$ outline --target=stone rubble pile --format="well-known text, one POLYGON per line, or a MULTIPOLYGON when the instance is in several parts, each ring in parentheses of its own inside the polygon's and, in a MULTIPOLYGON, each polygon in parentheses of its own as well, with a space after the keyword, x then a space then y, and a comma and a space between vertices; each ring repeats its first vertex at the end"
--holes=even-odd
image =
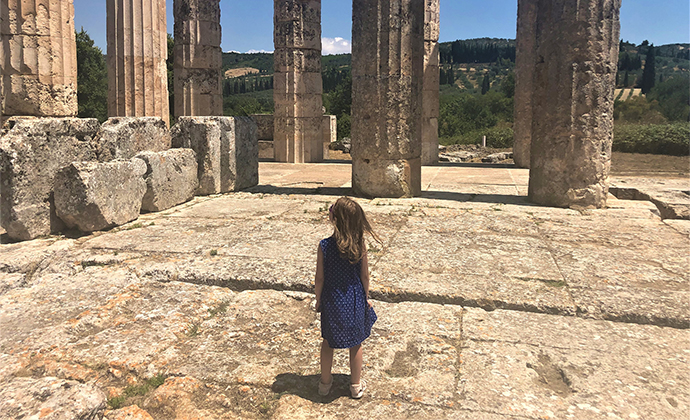
POLYGON ((0 140, 0 224, 12 240, 28 240, 60 232, 67 228, 76 228, 85 232, 107 229, 135 220, 141 212, 162 211, 201 195, 238 191, 258 184, 258 152, 256 124, 248 117, 185 117, 169 131, 163 119, 156 117, 125 117, 111 118, 101 126, 96 119, 14 117, 5 122, 0 140))

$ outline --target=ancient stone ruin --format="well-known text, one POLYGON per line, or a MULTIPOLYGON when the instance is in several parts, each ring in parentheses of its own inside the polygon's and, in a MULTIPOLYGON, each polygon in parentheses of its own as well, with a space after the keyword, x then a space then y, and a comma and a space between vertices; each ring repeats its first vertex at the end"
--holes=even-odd
POLYGON ((175 116, 219 116, 223 114, 222 79, 221 73, 222 63, 220 12, 219 0, 187 0, 174 2, 175 29, 174 70, 175 116))
MULTIPOLYGON (((87 178, 114 171, 103 165, 109 162, 138 174, 143 160, 146 170, 139 176, 146 185, 146 197, 135 198, 140 211, 158 211, 188 200, 194 194, 206 195, 239 190, 258 184, 259 136, 267 156, 271 146, 273 160, 296 163, 322 161, 335 137, 335 118, 323 115, 321 72, 321 2, 316 0, 274 0, 275 115, 250 118, 221 117, 220 70, 221 65, 219 0, 176 1, 175 113, 184 118, 169 131, 168 89, 165 62, 167 55, 165 0, 108 0, 109 121, 101 126, 96 121, 71 118, 77 113, 74 23, 72 1, 48 2, 8 0, 0 9, 0 52, 3 134, 0 144, 2 175, 0 207, 2 225, 12 239, 29 239, 63 230, 66 224, 88 230, 112 227, 133 216, 106 218, 99 224, 79 226, 80 212, 56 202, 80 178, 84 197, 94 198, 111 186, 104 183, 89 184, 87 178), (190 149, 170 156, 169 148, 190 149)), ((620 0, 519 1, 515 133, 515 164, 531 167, 529 197, 535 203, 565 207, 605 207, 612 136, 613 86, 618 45, 620 0)), ((353 34, 352 185, 355 193, 366 197, 409 197, 421 195, 421 166, 438 161, 438 76, 439 0, 406 0, 395 3, 357 0, 353 1, 353 34)), ((119 175, 108 180, 125 181, 119 175)))
POLYGON ((2 100, 0 107, 0 126, 8 115, 63 117, 75 116, 78 112, 77 99, 77 67, 73 0, 47 2, 39 0, 4 0, 0 6, 0 92, 2 100))
POLYGON ((167 56, 167 48, 166 5, 165 0, 107 0, 107 31, 108 47, 107 51, 109 87, 108 111, 110 116, 131 116, 135 117, 152 116, 160 117, 169 124, 169 110, 167 72, 166 62, 167 56))
POLYGON ((532 100, 533 118, 531 139, 529 196, 534 202, 545 205, 563 207, 606 207, 613 135, 613 115, 615 76, 617 69, 620 28, 619 17, 621 0, 555 1, 539 0, 537 4, 536 47, 532 100))
POLYGON ((439 162, 439 153, 438 122, 440 110, 439 106, 440 62, 439 42, 440 30, 440 0, 426 0, 424 30, 424 74, 422 108, 422 165, 432 165, 439 162))
POLYGON ((355 193, 372 197, 410 197, 421 195, 422 101, 422 93, 424 74, 424 0, 405 0, 393 3, 381 0, 371 1, 355 0, 353 4, 352 97, 352 183, 355 193))
POLYGON ((274 102, 275 110, 274 141, 276 161, 296 163, 319 162, 323 160, 322 130, 322 115, 321 40, 321 0, 274 0, 274 102))
POLYGON ((514 136, 513 149, 515 166, 522 168, 529 168, 530 162, 531 133, 532 129, 532 110, 533 76, 536 63, 535 39, 536 21, 536 0, 518 0, 518 12, 516 42, 516 60, 515 69, 516 79, 514 101, 514 122, 513 126, 514 136))

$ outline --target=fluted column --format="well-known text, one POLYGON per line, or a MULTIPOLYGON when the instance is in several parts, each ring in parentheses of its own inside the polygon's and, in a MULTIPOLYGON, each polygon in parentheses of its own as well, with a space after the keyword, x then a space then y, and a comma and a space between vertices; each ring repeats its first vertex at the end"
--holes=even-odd
POLYGON ((394 2, 387 0, 353 0, 353 42, 352 65, 353 88, 352 97, 352 183, 356 194, 372 197, 408 197, 421 195, 422 94, 424 70, 424 22, 425 0, 402 0, 394 2))
POLYGON ((160 117, 169 124, 169 104, 166 67, 167 51, 166 0, 107 0, 107 29, 108 47, 107 51, 109 86, 108 108, 110 116, 132 116, 136 117, 149 116, 160 117))
POLYGON ((174 15, 175 19, 174 30, 175 41, 174 54, 174 80, 175 116, 219 116, 223 114, 222 79, 221 74, 222 62, 220 12, 219 0, 174 0, 174 15))
POLYGON ((514 110, 514 140, 513 153, 516 166, 522 168, 529 168, 530 162, 530 156, 532 121, 532 108, 533 80, 536 62, 536 10, 538 0, 518 0, 518 16, 517 20, 515 81, 514 110))
POLYGON ((0 4, 0 90, 2 94, 2 102, 0 112, 0 120, 10 116, 71 117, 78 113, 77 96, 77 71, 73 0, 3 0, 0 4))
POLYGON ((615 78, 617 67, 620 29, 619 16, 621 0, 537 0, 536 54, 537 60, 535 66, 529 196, 536 203, 563 207, 600 208, 606 206, 613 134, 613 113, 615 78))
POLYGON ((440 90, 440 58, 438 41, 440 33, 440 0, 425 0, 424 42, 425 46, 424 67, 422 122, 422 165, 432 165, 438 162, 438 147, 439 143, 438 128, 440 90))
POLYGON ((274 107, 274 148, 276 161, 297 163, 308 162, 319 162, 323 160, 322 118, 323 114, 322 101, 321 50, 321 0, 274 0, 274 107))

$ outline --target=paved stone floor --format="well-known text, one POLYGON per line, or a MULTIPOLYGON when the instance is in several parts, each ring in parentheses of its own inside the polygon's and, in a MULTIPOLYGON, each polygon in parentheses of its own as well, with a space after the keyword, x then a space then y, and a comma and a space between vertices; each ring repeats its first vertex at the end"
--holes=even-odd
POLYGON ((528 171, 502 166, 459 164, 424 168, 422 198, 359 200, 384 243, 370 243, 373 299, 379 319, 364 347, 364 376, 369 386, 363 401, 349 399, 346 352, 336 352, 336 384, 330 397, 317 396, 319 323, 311 294, 317 241, 330 234, 326 211, 337 196, 349 193, 349 164, 292 165, 262 162, 259 186, 241 193, 203 197, 164 212, 144 215, 137 221, 110 231, 76 238, 56 237, 0 246, 0 419, 31 418, 62 419, 100 418, 104 412, 107 419, 575 419, 681 419, 690 417, 690 330, 690 220, 662 220, 655 204, 611 198, 607 210, 580 211, 535 206, 526 201, 528 171))

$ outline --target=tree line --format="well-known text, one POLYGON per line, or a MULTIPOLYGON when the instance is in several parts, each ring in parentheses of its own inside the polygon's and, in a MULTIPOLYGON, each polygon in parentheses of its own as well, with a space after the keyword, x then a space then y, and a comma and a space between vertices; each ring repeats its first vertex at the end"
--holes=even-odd
POLYGON ((439 46, 441 64, 476 63, 482 63, 497 62, 502 59, 515 62, 516 50, 514 43, 503 40, 499 42, 492 40, 459 40, 449 43, 441 43, 439 46))

